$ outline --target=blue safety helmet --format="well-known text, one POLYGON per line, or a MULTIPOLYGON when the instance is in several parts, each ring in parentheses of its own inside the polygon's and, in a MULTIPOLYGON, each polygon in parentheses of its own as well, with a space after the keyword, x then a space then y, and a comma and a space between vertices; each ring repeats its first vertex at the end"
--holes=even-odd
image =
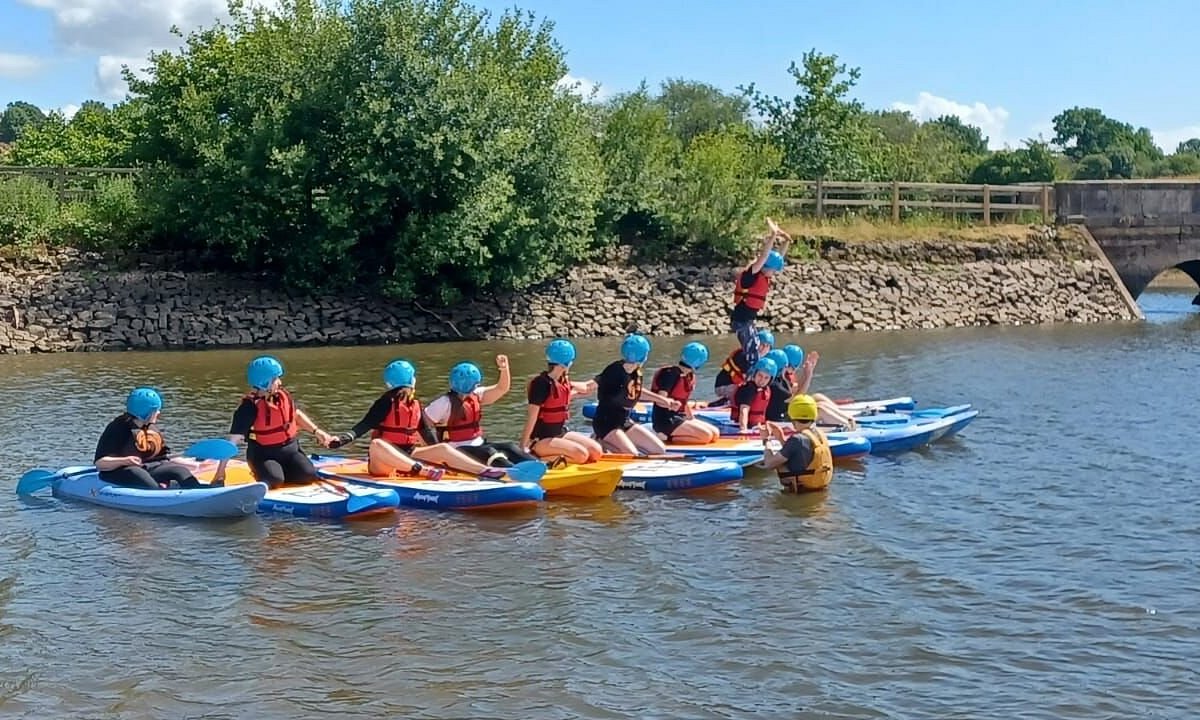
POLYGON ((776 366, 776 376, 781 375, 788 365, 788 359, 785 351, 781 349, 773 349, 765 355, 765 358, 773 361, 776 366))
POLYGON ((784 270, 784 257, 777 251, 771 249, 762 267, 764 269, 778 272, 784 270))
POLYGON ((411 388, 415 386, 415 369, 413 365, 407 361, 403 360, 396 360, 387 365, 383 372, 384 381, 389 388, 411 388))
POLYGON ((649 341, 643 336, 639 334, 629 334, 624 340, 621 346, 621 354, 624 362, 641 364, 646 362, 651 348, 649 341))
POLYGON ((576 357, 576 351, 574 345, 570 342, 564 339, 557 339, 548 344, 546 351, 546 359, 550 364, 568 367, 573 363, 576 357))
POLYGON ((461 395, 472 393, 482 380, 482 374, 479 368, 474 363, 462 362, 452 368, 449 375, 450 386, 452 391, 461 395))
POLYGON ((693 370, 698 370, 707 360, 709 356, 708 350, 705 345, 699 342, 691 342, 684 346, 681 352, 680 361, 693 370))
POLYGON ((128 414, 139 420, 146 421, 156 412, 162 409, 162 399, 158 392, 151 388, 145 387, 140 387, 131 391, 126 400, 126 410, 128 414))
POLYGON ((794 368, 799 368, 803 364, 804 356, 804 351, 797 345, 791 344, 784 347, 784 352, 786 353, 788 365, 794 368))
POLYGON ((778 367, 775 361, 768 357, 763 357, 758 360, 753 369, 753 373, 764 372, 768 374, 771 378, 775 377, 778 371, 778 367))
POLYGON ((284 376, 284 368, 276 358, 269 356, 261 356, 251 361, 247 369, 247 378, 250 386, 263 391, 268 390, 274 379, 284 376))
POLYGON ((760 329, 757 334, 757 339, 760 344, 765 344, 773 347, 775 343, 775 338, 772 332, 766 329, 760 329))

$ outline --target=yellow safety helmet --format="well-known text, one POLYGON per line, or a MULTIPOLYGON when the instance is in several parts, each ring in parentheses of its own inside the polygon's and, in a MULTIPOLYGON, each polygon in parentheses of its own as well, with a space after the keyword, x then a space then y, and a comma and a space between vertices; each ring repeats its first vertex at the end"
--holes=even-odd
POLYGON ((788 415, 792 420, 810 422, 817 420, 818 410, 816 401, 811 395, 801 394, 794 397, 789 401, 787 409, 788 415))

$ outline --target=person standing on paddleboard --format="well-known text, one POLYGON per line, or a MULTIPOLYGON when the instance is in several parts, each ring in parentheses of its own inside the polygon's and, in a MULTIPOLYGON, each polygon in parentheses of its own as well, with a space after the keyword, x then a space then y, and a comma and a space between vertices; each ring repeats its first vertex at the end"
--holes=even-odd
MULTIPOLYGON (((652 410, 652 426, 659 438, 666 442, 685 444, 710 444, 719 438, 719 430, 710 423, 694 419, 691 398, 695 388, 696 373, 707 361, 709 354, 706 346, 698 342, 691 342, 682 349, 678 364, 660 367, 652 377, 651 390, 681 403, 679 410, 672 410, 658 403, 654 404, 652 410)), ((693 407, 703 407, 702 402, 693 407)))
POLYGON ((832 453, 826 435, 814 424, 818 415, 817 402, 810 396, 802 394, 791 398, 788 407, 788 415, 791 421, 793 433, 785 441, 783 431, 780 427, 770 424, 764 424, 761 431, 764 447, 763 468, 775 470, 784 491, 798 493, 825 489, 831 482, 833 475, 832 453), (771 443, 773 438, 781 445, 777 452, 771 443))
POLYGON ((112 420, 103 431, 95 448, 94 461, 101 481, 125 487, 151 489, 194 488, 202 487, 186 466, 169 460, 169 449, 162 434, 156 425, 162 406, 161 395, 153 388, 141 387, 131 391, 126 400, 126 411, 112 420))
POLYGON ((425 409, 426 416, 436 427, 440 441, 449 444, 487 466, 507 468, 518 462, 538 460, 512 442, 492 442, 486 439, 481 425, 483 408, 500 400, 511 388, 511 380, 508 357, 504 355, 496 355, 496 363, 500 378, 496 385, 481 386, 482 374, 479 366, 469 362, 462 362, 453 367, 449 374, 450 390, 432 401, 425 409))
POLYGON ((597 402, 592 422, 594 436, 612 452, 636 455, 640 453, 660 454, 665 452, 665 446, 652 430, 636 423, 630 417, 631 411, 640 400, 650 400, 672 410, 679 410, 683 406, 676 400, 643 388, 641 367, 647 361, 651 346, 648 340, 640 334, 631 334, 626 336, 621 345, 621 359, 610 364, 595 378, 597 402))
POLYGON ((383 378, 388 389, 376 399, 362 419, 348 432, 341 433, 331 439, 328 448, 335 449, 348 445, 366 433, 371 432, 371 441, 368 450, 368 473, 377 476, 390 476, 393 472, 434 480, 442 479, 445 470, 421 462, 446 466, 485 479, 501 479, 506 475, 502 468, 491 468, 446 443, 439 443, 432 423, 426 415, 415 393, 416 368, 406 360, 396 360, 384 367, 383 378))
MULTIPOLYGON (((259 356, 247 366, 247 379, 251 390, 243 396, 233 416, 228 439, 236 444, 246 441, 246 461, 255 480, 266 484, 273 489, 285 484, 302 484, 312 482, 317 478, 316 468, 300 446, 298 436, 300 429, 314 434, 319 444, 327 446, 332 437, 319 428, 304 412, 297 408, 290 392, 283 387, 281 381, 284 371, 282 364, 273 356, 259 356)), ((224 484, 227 460, 222 460, 214 474, 213 485, 224 484)))
POLYGON ((733 306, 730 316, 731 329, 736 335, 745 359, 745 368, 752 367, 761 355, 758 349, 756 321, 759 314, 765 307, 772 278, 784 269, 784 260, 791 238, 769 216, 766 220, 770 231, 764 238, 758 255, 755 260, 740 271, 735 279, 733 306))
POLYGON ((597 441, 567 427, 570 411, 570 403, 573 397, 593 393, 596 387, 595 381, 574 382, 569 379, 568 372, 576 357, 576 349, 572 343, 564 339, 555 339, 546 348, 547 369, 530 380, 526 387, 527 417, 521 435, 521 446, 540 458, 561 458, 575 465, 601 459, 603 449, 597 441))

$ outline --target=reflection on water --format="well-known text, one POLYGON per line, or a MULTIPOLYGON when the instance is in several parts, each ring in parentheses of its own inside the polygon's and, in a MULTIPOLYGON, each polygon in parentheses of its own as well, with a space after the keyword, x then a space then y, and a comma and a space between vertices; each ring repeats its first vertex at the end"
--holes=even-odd
MULTIPOLYGON (((738 488, 691 496, 618 492, 613 498, 554 502, 514 512, 458 514, 403 510, 391 518, 343 524, 263 517, 211 522, 139 516, 50 499, 0 495, 0 717, 550 717, 1080 717, 1191 717, 1200 687, 1191 661, 1200 633, 1196 460, 1187 441, 1200 416, 1191 396, 1200 322, 1187 290, 1145 293, 1146 323, 780 336, 822 354, 815 389, 837 396, 913 395, 925 405, 974 403, 983 413, 961 436, 920 451, 839 466, 828 493, 783 495, 771 473, 751 467, 738 488)), ((226 432, 252 351, 1 357, 0 390, 9 441, 0 446, 11 485, 26 468, 88 461, 98 434, 136 383, 163 388, 168 439, 176 446, 226 432)), ((543 342, 279 350, 297 399, 329 431, 347 428, 382 390, 381 367, 398 356, 417 362, 419 389, 428 400, 443 388, 450 366, 473 359, 492 383, 497 352, 512 357, 515 389, 484 420, 489 435, 514 438, 524 413, 523 382, 542 368, 543 342)), ((580 340, 575 377, 586 378, 615 358, 620 339, 580 340)), ((653 364, 670 362, 689 338, 654 338, 653 364)), ((700 375, 706 391, 731 341, 709 337, 712 361, 700 375)))

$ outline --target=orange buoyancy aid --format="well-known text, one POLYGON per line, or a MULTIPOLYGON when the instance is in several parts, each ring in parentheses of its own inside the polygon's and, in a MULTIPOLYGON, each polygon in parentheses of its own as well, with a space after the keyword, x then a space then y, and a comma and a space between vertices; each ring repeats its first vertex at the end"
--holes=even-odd
POLYGON ((741 386, 747 379, 748 368, 741 367, 736 360, 736 356, 743 351, 739 348, 729 354, 723 363, 721 369, 726 371, 730 376, 733 385, 741 386))
POLYGON ((478 396, 473 392, 464 396, 449 391, 446 395, 450 401, 451 409, 449 417, 444 425, 439 425, 437 429, 441 440, 452 442, 464 442, 473 440, 482 436, 481 420, 482 414, 481 404, 478 396))
POLYGON ((254 403, 256 414, 250 433, 250 439, 262 446, 280 446, 298 436, 298 426, 296 422, 296 409, 290 393, 283 388, 270 395, 252 393, 246 396, 254 403))
POLYGON ((548 426, 559 426, 565 424, 569 417, 569 410, 572 390, 570 382, 566 374, 557 380, 549 376, 548 371, 541 374, 546 377, 550 384, 550 392, 547 398, 539 407, 537 418, 538 422, 548 426))
POLYGON ((420 439, 420 427, 422 419, 422 407, 419 401, 413 396, 405 397, 399 393, 392 399, 390 412, 384 421, 372 431, 371 438, 380 439, 398 446, 416 446, 420 439))
POLYGON ((743 278, 746 271, 742 270, 738 272, 735 282, 734 297, 734 305, 742 304, 755 311, 759 311, 764 308, 770 284, 770 278, 761 271, 755 275, 754 281, 749 287, 743 286, 743 278))
POLYGON ((830 484, 833 474, 833 461, 830 447, 824 435, 811 428, 807 428, 799 433, 809 440, 813 449, 813 456, 807 467, 799 473, 792 473, 786 465, 778 467, 776 471, 781 483, 793 492, 822 490, 830 484))
MULTIPOLYGON (((689 401, 695 388, 695 372, 685 372, 681 370, 678 380, 671 389, 667 392, 667 396, 684 404, 689 401)), ((652 380, 651 387, 652 392, 661 393, 663 389, 660 383, 660 377, 663 372, 676 366, 667 366, 659 369, 655 374, 652 380)))
MULTIPOLYGON (((748 426, 753 426, 761 424, 765 421, 771 395, 771 391, 769 387, 761 387, 755 386, 756 391, 753 399, 750 404, 750 409, 748 417, 748 426)), ((740 406, 734 402, 730 406, 731 419, 735 422, 740 422, 740 406)))

